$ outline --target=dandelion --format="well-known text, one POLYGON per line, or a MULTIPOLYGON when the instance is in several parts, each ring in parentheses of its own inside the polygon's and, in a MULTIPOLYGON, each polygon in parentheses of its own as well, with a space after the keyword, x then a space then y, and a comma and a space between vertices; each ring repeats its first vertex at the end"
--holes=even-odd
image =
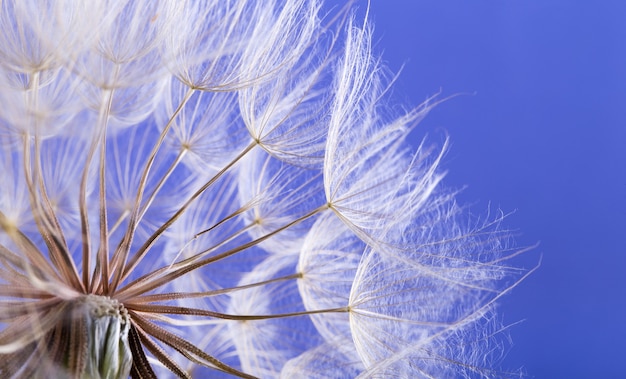
POLYGON ((325 15, 318 0, 277 0, 175 1, 111 0, 88 3, 76 0, 0 1, 0 171, 0 376, 5 377, 147 378, 156 377, 424 377, 498 377, 492 366, 500 351, 495 303, 528 274, 505 263, 517 254, 499 225, 502 215, 485 221, 471 219, 454 200, 456 193, 443 187, 440 163, 445 150, 422 144, 413 153, 405 138, 436 103, 431 101, 399 115, 384 107, 389 80, 371 50, 371 30, 365 21, 360 26, 347 9, 325 15))

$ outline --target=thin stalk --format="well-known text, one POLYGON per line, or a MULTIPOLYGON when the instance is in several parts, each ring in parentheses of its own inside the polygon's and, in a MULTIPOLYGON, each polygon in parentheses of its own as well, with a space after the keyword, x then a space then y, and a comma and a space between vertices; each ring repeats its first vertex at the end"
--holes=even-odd
MULTIPOLYGON (((2 211, 0 211, 0 226, 11 239, 24 254, 28 262, 27 264, 32 265, 56 280, 61 280, 61 278, 57 271, 51 266, 49 261, 32 241, 9 221, 2 211)), ((3 253, 4 259, 10 259, 15 257, 12 255, 5 256, 3 253)), ((25 267, 20 261, 20 268, 25 267)), ((11 252, 7 248, 6 251, 11 252)))
POLYGON ((253 376, 242 372, 232 367, 225 364, 219 360, 203 351, 193 344, 186 340, 149 321, 138 313, 130 311, 130 315, 134 322, 134 326, 139 330, 140 329, 165 344, 173 348, 191 361, 210 368, 214 368, 227 373, 243 378, 252 379, 257 379, 253 376))
MULTIPOLYGON (((256 224, 252 223, 234 232, 220 242, 213 246, 189 257, 178 263, 185 262, 190 263, 198 260, 205 256, 220 246, 232 240, 245 232, 256 224)), ((143 282, 148 279, 155 278, 166 272, 171 270, 174 265, 177 264, 175 261, 180 256, 180 252, 173 260, 169 266, 165 266, 137 279, 126 285, 124 288, 129 288, 137 285, 143 282)), ((180 250, 182 251, 191 241, 180 250)))
POLYGON ((50 259, 65 278, 75 286, 79 288, 83 288, 77 266, 69 252, 69 248, 63 234, 60 224, 47 194, 40 165, 40 142, 37 133, 34 137, 35 143, 35 170, 34 175, 37 179, 37 183, 41 200, 36 205, 37 209, 36 213, 41 217, 41 221, 40 232, 43 228, 43 238, 48 241, 50 259))
MULTIPOLYGON (((60 275, 77 287, 81 285, 75 264, 69 253, 60 227, 46 193, 40 163, 39 118, 29 113, 28 118, 34 129, 35 150, 34 155, 34 164, 31 155, 30 133, 26 131, 24 135, 24 150, 23 161, 25 177, 29 195, 31 210, 39 232, 48 248, 50 261, 58 271, 60 275), (41 195, 43 203, 38 200, 38 191, 41 195)), ((38 108, 38 100, 40 75, 38 71, 33 73, 30 79, 29 90, 27 101, 30 109, 36 112, 38 108)))
POLYGON ((307 311, 291 312, 278 314, 258 315, 235 315, 194 308, 190 308, 178 306, 160 305, 151 304, 145 305, 136 304, 126 307, 130 310, 143 313, 170 314, 190 316, 211 317, 225 320, 244 321, 252 321, 274 319, 284 318, 327 313, 345 313, 350 311, 350 307, 342 307, 307 311))
MULTIPOLYGON (((66 279, 75 285, 80 285, 79 275, 76 264, 71 256, 60 225, 48 196, 42 172, 41 163, 41 156, 40 125, 39 118, 34 116, 32 122, 34 126, 34 157, 32 163, 33 168, 32 177, 33 182, 30 184, 34 187, 36 181, 41 201, 37 201, 36 196, 36 191, 34 191, 34 198, 37 209, 36 213, 41 216, 43 224, 41 227, 46 235, 41 235, 49 241, 49 251, 51 260, 66 279)), ((29 99, 33 110, 38 110, 40 76, 40 72, 38 71, 32 74, 31 87, 32 95, 29 99)))
POLYGON ((242 214, 249 209, 248 205, 244 205, 229 215, 225 217, 210 227, 195 234, 185 245, 185 247, 190 244, 201 236, 205 234, 210 232, 216 228, 222 225, 228 221, 242 214))
POLYGON ((257 145, 256 140, 250 144, 237 156, 221 170, 217 173, 187 200, 176 213, 154 232, 132 257, 127 265, 118 271, 116 271, 113 282, 113 288, 116 288, 119 283, 126 278, 145 256, 151 247, 156 241, 187 209, 198 197, 212 185, 225 173, 229 170, 242 158, 257 145))
MULTIPOLYGON (((135 326, 134 329, 142 345, 160 362, 168 369, 173 373, 180 378, 191 379, 191 376, 185 370, 181 368, 179 364, 172 359, 171 354, 166 353, 152 338, 139 327, 135 326)), ((143 349, 141 346, 138 348, 143 349)))
POLYGON ((135 297, 166 284, 192 271, 209 264, 226 258, 236 254, 256 245, 289 228, 319 213, 328 209, 328 203, 321 206, 259 238, 229 250, 225 252, 199 261, 193 257, 174 264, 169 267, 160 269, 155 272, 145 275, 119 290, 116 297, 119 301, 123 302, 128 299, 135 297), (167 268, 169 273, 161 277, 157 277, 167 268))
MULTIPOLYGON (((105 173, 104 162, 106 154, 106 132, 113 96, 114 90, 107 87, 107 89, 103 89, 104 93, 99 114, 96 133, 89 148, 81 180, 79 198, 79 207, 81 223, 82 240, 82 275, 83 285, 93 292, 94 286, 94 282, 99 277, 98 273, 102 270, 108 271, 108 267, 100 268, 103 266, 108 266, 108 262, 102 261, 102 257, 107 255, 107 245, 108 237, 106 233, 106 211, 105 188, 106 184, 104 175, 105 173), (90 233, 89 229, 88 210, 86 199, 86 192, 89 170, 97 149, 100 144, 100 165, 99 169, 100 181, 100 199, 99 203, 100 211, 100 243, 97 254, 96 265, 94 269, 94 274, 90 279, 89 275, 91 263, 90 233), (105 224, 102 223, 104 217, 105 224)), ((119 72, 119 66, 116 64, 112 76, 114 84, 119 72)))
POLYGON ((122 223, 130 214, 130 211, 126 210, 118 217, 118 218, 114 224, 109 230, 109 231, 108 235, 111 236, 117 229, 122 223))
POLYGON ((58 282, 61 278, 49 263, 49 262, 31 241, 22 233, 16 228, 6 228, 6 218, 0 210, 0 227, 4 230, 23 253, 24 254, 17 255, 0 243, 0 277, 6 284, 11 286, 20 283, 26 284, 31 283, 26 278, 25 272, 29 271, 38 277, 47 276, 58 282))
POLYGON ((135 298, 124 304, 130 304, 131 308, 135 304, 142 304, 175 300, 198 298, 206 298, 219 295, 262 286, 283 281, 302 278, 302 273, 296 273, 255 283, 222 289, 202 292, 169 293, 162 293, 144 296, 135 298))
MULTIPOLYGON (((253 227, 256 223, 251 223, 236 231, 216 244, 186 259, 187 260, 189 259, 198 260, 214 251, 220 247, 234 240, 241 235, 246 232, 253 227)), ((179 257, 186 246, 194 240, 192 240, 182 248, 175 258, 173 259, 171 264, 166 269, 171 269, 174 264, 179 257)))
POLYGON ((101 276, 103 285, 104 293, 108 293, 108 280, 109 274, 108 253, 109 249, 108 240, 108 226, 106 196, 106 155, 107 149, 106 138, 108 123, 113 97, 113 89, 106 92, 106 101, 103 101, 103 106, 99 118, 101 125, 100 159, 99 180, 99 208, 100 236, 100 242, 97 257, 96 267, 102 267, 102 271, 101 276))
POLYGON ((111 266, 115 273, 113 279, 111 286, 114 290, 118 285, 128 257, 133 236, 139 219, 140 207, 145 187, 147 183, 148 176, 158 152, 163 143, 167 134, 171 128, 175 119, 196 90, 190 87, 179 105, 170 118, 160 135, 148 158, 138 185, 137 194, 130 217, 127 230, 122 239, 118 245, 111 261, 111 266))
POLYGON ((145 214, 147 210, 153 202, 156 196, 176 168, 188 152, 188 149, 184 148, 180 150, 175 159, 162 176, 159 182, 146 201, 139 212, 139 216, 136 223, 139 223, 145 214))

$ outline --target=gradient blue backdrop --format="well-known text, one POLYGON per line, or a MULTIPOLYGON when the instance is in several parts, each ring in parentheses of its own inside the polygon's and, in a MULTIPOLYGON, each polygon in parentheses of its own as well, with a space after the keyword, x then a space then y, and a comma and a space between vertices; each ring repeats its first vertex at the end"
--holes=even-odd
MULTIPOLYGON (((455 187, 468 186, 461 196, 464 202, 472 202, 475 213, 484 212, 489 204, 515 213, 505 221, 506 226, 520 231, 519 245, 541 244, 521 262, 530 269, 542 255, 542 267, 503 301, 500 310, 506 323, 525 320, 509 330, 514 342, 503 363, 506 368, 523 368, 531 378, 626 378, 626 192, 626 1, 525 0, 372 0, 369 14, 375 25, 376 50, 394 72, 404 66, 394 92, 397 101, 414 106, 441 89, 444 96, 459 93, 476 93, 451 99, 434 110, 417 130, 440 136, 446 130, 453 144, 446 159, 447 183, 455 187)), ((363 15, 366 1, 356 1, 363 15)))

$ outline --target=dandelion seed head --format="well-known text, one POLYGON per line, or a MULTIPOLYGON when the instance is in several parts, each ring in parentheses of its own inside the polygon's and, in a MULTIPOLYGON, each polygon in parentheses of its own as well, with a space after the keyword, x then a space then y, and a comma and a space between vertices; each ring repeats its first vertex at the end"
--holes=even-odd
POLYGON ((110 0, 101 2, 8 0, 0 2, 0 89, 0 302, 0 377, 54 377, 313 377, 496 377, 490 366, 500 350, 495 303, 528 274, 507 262, 519 254, 500 225, 502 215, 475 221, 454 201, 456 193, 443 187, 441 161, 446 148, 424 143, 411 148, 407 136, 438 101, 434 98, 413 109, 396 114, 386 108, 390 80, 371 47, 371 27, 344 9, 325 15, 319 0, 146 1, 110 0))

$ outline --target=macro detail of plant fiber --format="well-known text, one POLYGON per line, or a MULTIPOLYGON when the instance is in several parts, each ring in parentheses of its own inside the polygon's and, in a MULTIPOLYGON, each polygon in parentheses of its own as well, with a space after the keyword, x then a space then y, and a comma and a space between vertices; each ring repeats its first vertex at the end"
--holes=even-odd
POLYGON ((109 0, 0 0, 0 296, 0 378, 143 378, 164 377, 235 378, 472 378, 520 376, 497 367, 503 348, 502 326, 494 312, 497 300, 530 273, 509 262, 525 250, 515 248, 499 214, 476 218, 454 200, 457 192, 443 186, 440 165, 447 143, 410 146, 407 137, 439 100, 432 98, 416 108, 401 111, 388 105, 388 89, 394 79, 372 52, 370 23, 355 17, 350 4, 327 12, 319 0, 220 0, 196 1, 109 0))

